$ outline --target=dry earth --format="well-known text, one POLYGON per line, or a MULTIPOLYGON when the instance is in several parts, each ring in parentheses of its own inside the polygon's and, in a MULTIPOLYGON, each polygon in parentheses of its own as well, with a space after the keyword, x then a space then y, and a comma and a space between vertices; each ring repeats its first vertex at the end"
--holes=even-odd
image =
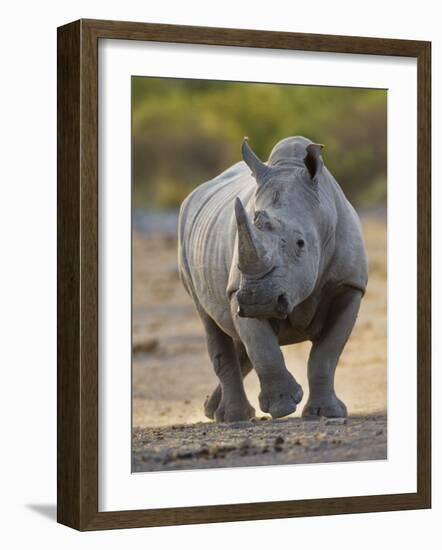
MULTIPOLYGON (((369 283, 356 326, 341 358, 336 377, 336 391, 347 405, 350 417, 344 422, 331 420, 307 421, 299 418, 304 402, 299 405, 295 414, 283 420, 261 420, 257 399, 259 388, 256 375, 252 372, 244 383, 250 401, 257 411, 258 421, 216 425, 206 420, 203 411, 204 399, 216 385, 216 379, 207 356, 202 328, 191 301, 181 286, 178 278, 175 237, 163 234, 135 232, 133 242, 133 351, 133 471, 142 471, 273 464, 304 463, 354 460, 385 459, 387 454, 387 290, 386 267, 386 225, 382 218, 372 216, 362 221, 369 257, 369 283)), ((306 343, 283 348, 287 366, 307 391, 306 365, 310 344, 306 343)))

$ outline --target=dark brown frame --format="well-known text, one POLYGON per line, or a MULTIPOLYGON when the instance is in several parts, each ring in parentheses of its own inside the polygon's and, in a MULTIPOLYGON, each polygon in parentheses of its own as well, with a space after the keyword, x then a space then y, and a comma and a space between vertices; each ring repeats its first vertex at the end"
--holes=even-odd
POLYGON ((58 28, 58 350, 58 522, 80 530, 88 530, 215 522, 429 508, 431 504, 431 380, 430 364, 431 282, 430 278, 431 200, 431 42, 277 32, 91 20, 80 20, 58 28), (418 218, 418 367, 417 390, 418 423, 417 493, 306 500, 127 511, 98 512, 98 211, 98 121, 98 39, 117 39, 312 51, 413 57, 418 59, 418 194, 417 198, 418 218))

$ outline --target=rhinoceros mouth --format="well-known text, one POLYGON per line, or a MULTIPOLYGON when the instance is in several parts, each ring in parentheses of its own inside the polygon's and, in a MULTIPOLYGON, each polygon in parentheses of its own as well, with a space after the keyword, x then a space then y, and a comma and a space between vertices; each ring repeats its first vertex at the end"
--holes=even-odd
POLYGON ((240 317, 259 318, 267 318, 286 319, 290 311, 289 301, 285 293, 280 293, 277 297, 267 301, 257 301, 253 293, 248 293, 240 290, 237 295, 238 307, 237 313, 240 317))
POLYGON ((272 307, 265 308, 261 306, 238 306, 237 312, 239 317, 245 318, 264 319, 275 319, 282 320, 287 319, 288 313, 279 312, 274 308, 272 304, 268 305, 272 307))

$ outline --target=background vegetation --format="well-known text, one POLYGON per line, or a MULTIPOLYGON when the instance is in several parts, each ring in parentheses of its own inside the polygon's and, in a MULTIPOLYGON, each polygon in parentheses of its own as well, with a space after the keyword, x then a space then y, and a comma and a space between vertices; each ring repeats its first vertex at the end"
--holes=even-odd
POLYGON ((386 201, 387 124, 387 92, 383 90, 226 82, 197 80, 132 77, 132 96, 133 198, 135 208, 176 208, 193 187, 211 178, 241 159, 240 148, 243 136, 247 135, 253 148, 263 160, 267 159, 274 144, 283 138, 292 135, 303 135, 317 142, 325 144, 324 159, 350 200, 357 208, 386 201))

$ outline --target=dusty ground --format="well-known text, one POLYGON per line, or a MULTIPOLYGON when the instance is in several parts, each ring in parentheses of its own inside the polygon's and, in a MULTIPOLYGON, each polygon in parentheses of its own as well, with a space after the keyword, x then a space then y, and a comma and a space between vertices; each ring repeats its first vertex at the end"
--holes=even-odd
MULTIPOLYGON (((206 419, 203 412, 204 399, 216 385, 216 379, 206 354, 203 331, 190 299, 179 284, 176 256, 176 239, 168 235, 134 232, 133 336, 134 342, 133 367, 133 470, 140 471, 209 467, 380 459, 386 458, 387 425, 386 416, 387 401, 386 226, 382 218, 371 217, 363 221, 370 266, 369 285, 356 326, 341 358, 336 377, 336 391, 347 405, 350 417, 344 424, 334 421, 308 421, 298 418, 305 402, 300 403, 295 414, 284 420, 260 420, 230 425, 216 425, 206 419)), ((306 365, 310 344, 306 343, 283 348, 287 365, 303 388, 307 391, 306 365)), ((246 391, 259 419, 263 416, 259 411, 257 398, 259 391, 257 376, 252 372, 245 381, 246 391)))

